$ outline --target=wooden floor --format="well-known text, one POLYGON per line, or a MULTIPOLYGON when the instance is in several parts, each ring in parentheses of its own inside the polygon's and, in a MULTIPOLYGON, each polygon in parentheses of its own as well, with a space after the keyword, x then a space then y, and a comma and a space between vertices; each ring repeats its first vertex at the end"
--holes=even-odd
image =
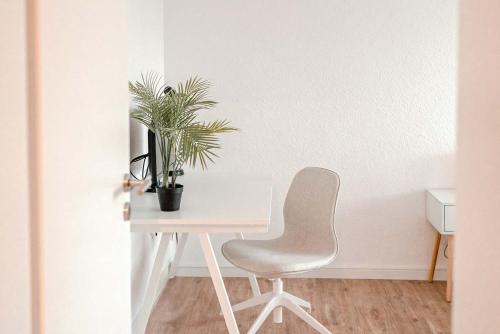
MULTIPOLYGON (((311 314, 335 334, 354 333, 388 333, 401 334, 424 333, 450 333, 450 304, 445 302, 445 284, 441 282, 428 283, 424 281, 354 280, 326 279, 295 279, 284 279, 284 290, 311 302, 313 309, 311 314)), ((218 301, 209 278, 173 278, 168 284, 151 316, 146 333, 150 334, 177 333, 227 333, 223 318, 219 313, 218 301)), ((258 333, 316 333, 293 314, 284 309, 283 314, 283 324, 273 324, 271 315, 258 333)), ((232 303, 239 302, 251 297, 250 287, 247 280, 240 278, 224 279, 232 303)), ((246 333, 262 307, 236 312, 236 319, 241 333, 246 333)), ((271 287, 268 281, 259 280, 262 291, 269 291, 271 287)))

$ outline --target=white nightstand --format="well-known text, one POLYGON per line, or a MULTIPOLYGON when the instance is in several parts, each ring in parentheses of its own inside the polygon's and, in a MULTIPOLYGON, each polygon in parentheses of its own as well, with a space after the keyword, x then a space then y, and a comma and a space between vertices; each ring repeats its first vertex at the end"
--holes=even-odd
POLYGON ((434 273, 442 235, 446 235, 448 243, 448 259, 447 282, 446 301, 451 302, 452 282, 453 260, 453 235, 455 231, 456 215, 455 189, 432 189, 427 191, 426 210, 426 215, 428 220, 436 230, 436 234, 428 281, 433 282, 434 273))

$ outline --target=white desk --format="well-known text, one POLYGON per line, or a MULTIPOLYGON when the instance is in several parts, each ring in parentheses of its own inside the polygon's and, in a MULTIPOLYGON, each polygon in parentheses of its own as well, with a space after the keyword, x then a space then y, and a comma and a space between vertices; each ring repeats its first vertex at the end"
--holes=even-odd
POLYGON ((435 240, 428 280, 432 283, 434 275, 441 238, 442 235, 446 235, 448 243, 448 259, 447 284, 446 301, 451 302, 452 282, 453 260, 453 235, 455 231, 456 214, 455 189, 433 189, 427 191, 426 212, 427 220, 431 223, 436 230, 435 240))
MULTIPOLYGON (((244 232, 261 233, 267 232, 270 223, 271 201, 271 176, 261 176, 214 174, 215 173, 189 173, 177 181, 184 185, 184 190, 180 210, 175 212, 161 212, 156 194, 147 193, 142 196, 131 194, 131 212, 130 219, 132 232, 160 232, 160 240, 154 264, 147 285, 144 306, 149 317, 153 304, 153 296, 159 282, 162 267, 168 247, 172 232, 183 232, 174 264, 178 261, 188 232, 197 234, 201 244, 204 255, 229 333, 239 333, 210 239, 209 234, 218 233, 233 233, 240 234, 244 232)), ((144 333, 147 323, 147 319, 142 320, 140 332, 144 333)))

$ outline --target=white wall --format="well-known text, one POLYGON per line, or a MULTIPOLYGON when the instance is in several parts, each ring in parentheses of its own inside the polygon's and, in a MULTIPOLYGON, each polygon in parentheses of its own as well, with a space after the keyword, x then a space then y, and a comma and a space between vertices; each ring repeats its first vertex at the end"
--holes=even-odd
MULTIPOLYGON (((155 71, 162 74, 164 70, 164 39, 163 0, 129 0, 129 61, 128 72, 130 81, 140 80, 141 74, 150 71, 155 71)), ((131 156, 132 157, 147 153, 147 133, 144 127, 137 122, 131 120, 131 136, 130 140, 131 156)))
POLYGON ((2 48, 0 55, 0 100, 2 104, 1 108, 0 137, 0 157, 2 157, 2 185, 0 189, 0 254, 0 270, 1 274, 0 295, 0 332, 26 334, 31 333, 31 287, 29 206, 28 177, 28 149, 27 70, 26 11, 25 1, 15 0, 0 1, 0 44, 2 48))
MULTIPOLYGON (((154 71, 163 74, 164 68, 164 35, 163 0, 129 0, 129 51, 128 78, 133 81, 140 80, 142 72, 154 71)), ((147 316, 141 311, 146 285, 153 262, 158 239, 154 234, 131 233, 131 256, 132 262, 131 285, 132 295, 132 317, 135 324, 141 323, 137 320, 140 315, 147 316)), ((130 159, 148 152, 147 145, 147 129, 136 121, 130 120, 130 159)), ((166 282, 166 271, 162 278, 162 283, 166 282)), ((136 175, 140 175, 140 170, 135 170, 136 175)))
MULTIPOLYGON (((213 82, 213 96, 220 104, 213 116, 228 119, 242 129, 241 133, 225 136, 220 160, 211 169, 218 171, 270 171, 275 177, 271 235, 277 236, 282 230, 281 208, 286 190, 295 172, 306 165, 318 165, 338 171, 342 180, 336 223, 340 239, 340 255, 331 267, 344 269, 326 271, 326 275, 356 277, 425 278, 432 250, 433 230, 425 219, 425 188, 454 186, 456 31, 456 0, 311 1, 299 0, 255 1, 189 0, 180 2, 167 0, 165 13, 166 45, 165 59, 167 80, 174 83, 191 75, 199 75, 213 82)), ((193 239, 187 246, 180 272, 193 273, 204 264, 199 247, 193 239)), ((215 238, 215 246, 219 247, 224 237, 215 238)), ((442 258, 438 267, 445 267, 442 258)))
POLYGON ((500 228, 498 211, 500 200, 500 93, 500 40, 497 34, 491 33, 500 31, 500 5, 499 1, 479 0, 462 0, 460 11, 459 121, 458 222, 458 232, 456 238, 455 275, 453 315, 453 332, 458 334, 473 333, 493 334, 499 332, 500 324, 500 290, 498 282, 500 275, 500 266, 498 262, 500 255, 500 228))

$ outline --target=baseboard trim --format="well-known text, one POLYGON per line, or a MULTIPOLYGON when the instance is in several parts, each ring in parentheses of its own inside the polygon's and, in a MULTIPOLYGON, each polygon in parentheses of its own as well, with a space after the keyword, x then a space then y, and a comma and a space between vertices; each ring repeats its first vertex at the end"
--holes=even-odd
MULTIPOLYGON (((321 268, 321 269, 298 275, 295 277, 310 278, 324 278, 347 279, 376 279, 399 280, 427 280, 428 269, 412 268, 321 268)), ((207 267, 178 267, 176 271, 176 276, 183 277, 209 277, 209 273, 207 267)), ((247 275, 244 271, 234 267, 221 267, 221 272, 224 277, 244 277, 247 275)), ((440 268, 436 268, 434 280, 438 281, 442 281, 446 280, 446 269, 440 268)))

